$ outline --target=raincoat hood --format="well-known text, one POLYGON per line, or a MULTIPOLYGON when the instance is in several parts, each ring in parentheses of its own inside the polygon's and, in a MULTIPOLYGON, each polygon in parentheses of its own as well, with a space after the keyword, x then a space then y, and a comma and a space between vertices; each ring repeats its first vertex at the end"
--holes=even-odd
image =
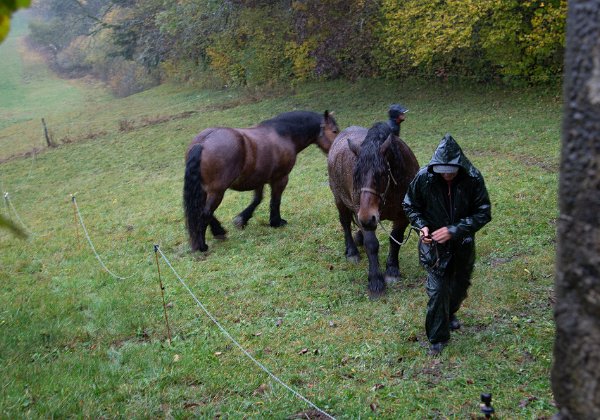
POLYGON ((433 165, 451 165, 458 166, 463 171, 471 176, 477 176, 477 169, 475 168, 464 154, 462 150, 458 144, 450 134, 446 134, 441 140, 430 161, 427 166, 427 171, 433 174, 433 165))

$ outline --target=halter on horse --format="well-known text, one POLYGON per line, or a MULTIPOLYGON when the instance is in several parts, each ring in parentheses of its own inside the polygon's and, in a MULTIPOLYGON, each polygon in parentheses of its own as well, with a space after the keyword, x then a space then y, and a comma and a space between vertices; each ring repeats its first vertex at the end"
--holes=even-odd
POLYGON ((328 165, 330 185, 338 211, 341 225, 343 229, 346 249, 345 254, 347 259, 354 262, 359 260, 358 244, 364 244, 369 261, 369 292, 376 296, 385 290, 384 275, 380 272, 378 256, 379 243, 374 232, 381 220, 393 220, 393 226, 386 265, 385 280, 389 282, 398 280, 400 276, 398 258, 399 244, 403 239, 408 222, 401 205, 408 186, 419 168, 416 158, 410 148, 400 139, 392 134, 388 125, 384 123, 377 123, 370 129, 353 126, 341 132, 335 139, 328 156, 328 165), (351 224, 354 220, 361 230, 356 235, 357 241, 352 237, 351 224))

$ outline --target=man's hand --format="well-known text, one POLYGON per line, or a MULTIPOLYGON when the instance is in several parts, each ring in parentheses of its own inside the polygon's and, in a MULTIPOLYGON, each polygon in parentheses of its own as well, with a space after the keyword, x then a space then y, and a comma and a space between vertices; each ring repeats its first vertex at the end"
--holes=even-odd
POLYGON ((431 238, 435 241, 439 243, 444 243, 451 239, 453 237, 452 236, 447 227, 442 227, 432 233, 431 238))
POLYGON ((432 238, 430 234, 429 233, 429 228, 427 227, 422 227, 419 233, 421 239, 423 243, 428 244, 432 243, 432 238))

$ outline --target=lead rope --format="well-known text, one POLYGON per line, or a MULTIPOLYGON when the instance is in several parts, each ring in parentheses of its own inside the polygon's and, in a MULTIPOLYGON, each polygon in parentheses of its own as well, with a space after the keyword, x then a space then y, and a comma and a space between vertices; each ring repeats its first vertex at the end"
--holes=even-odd
POLYGON ((417 229, 411 226, 409 230, 409 232, 406 238, 402 243, 395 239, 392 235, 384 226, 380 219, 379 224, 383 231, 397 244, 401 247, 407 243, 413 230, 417 231, 417 229))
MULTIPOLYGON (((401 243, 392 236, 385 228, 381 222, 380 220, 379 224, 383 230, 387 233, 392 240, 401 247, 407 243, 413 230, 417 232, 419 232, 419 230, 411 226, 409 230, 409 233, 403 243, 401 243)), ((430 248, 435 251, 436 255, 436 261, 432 268, 438 267, 440 259, 439 256, 439 251, 437 247, 437 242, 433 241, 430 248)), ((431 253, 432 251, 428 252, 431 253)))

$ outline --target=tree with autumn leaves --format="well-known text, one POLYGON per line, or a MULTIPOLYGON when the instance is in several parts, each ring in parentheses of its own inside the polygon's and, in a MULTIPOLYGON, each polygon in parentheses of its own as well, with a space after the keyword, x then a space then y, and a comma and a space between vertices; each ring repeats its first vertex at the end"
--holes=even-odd
POLYGON ((19 9, 27 7, 30 5, 31 0, 0 0, 0 42, 2 42, 8 34, 10 29, 10 22, 12 14, 19 9))
POLYGON ((174 2, 159 0, 49 0, 33 4, 39 20, 33 23, 31 39, 41 47, 53 46, 54 68, 78 75, 83 68, 92 74, 119 77, 126 70, 140 77, 144 74, 152 76, 155 82, 170 79, 201 82, 209 80, 219 85, 255 86, 292 81, 343 78, 350 79, 380 77, 400 79, 414 76, 424 79, 463 79, 519 85, 559 84, 563 66, 566 8, 566 0, 508 0, 500 2, 493 0, 334 0, 326 2, 315 0, 274 0, 252 1, 230 0, 181 0, 174 2), (65 26, 60 20, 78 23, 65 26))

